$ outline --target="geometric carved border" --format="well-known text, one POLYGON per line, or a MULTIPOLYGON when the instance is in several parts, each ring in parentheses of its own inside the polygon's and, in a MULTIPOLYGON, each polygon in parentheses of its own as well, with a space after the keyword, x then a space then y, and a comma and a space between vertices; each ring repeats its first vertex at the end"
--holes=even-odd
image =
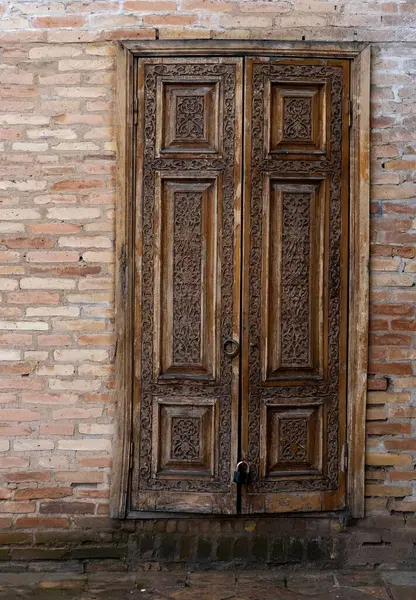
POLYGON ((153 439, 152 478, 181 480, 212 478, 216 476, 215 468, 218 451, 218 403, 216 399, 180 397, 174 398, 167 398, 155 397, 153 401, 153 439))

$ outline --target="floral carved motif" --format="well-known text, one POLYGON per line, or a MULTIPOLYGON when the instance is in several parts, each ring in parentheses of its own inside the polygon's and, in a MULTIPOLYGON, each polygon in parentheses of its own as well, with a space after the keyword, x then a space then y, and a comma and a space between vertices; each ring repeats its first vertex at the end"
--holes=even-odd
POLYGON ((282 281, 281 312, 284 317, 281 322, 281 360, 282 366, 291 368, 309 364, 309 287, 310 253, 310 209, 311 195, 307 193, 297 193, 283 192, 282 254, 282 281))
POLYGON ((204 137, 204 100, 203 96, 178 96, 176 100, 176 137, 191 140, 197 140, 204 137))
POLYGON ((282 419, 280 426, 279 439, 280 437, 280 460, 283 462, 303 462, 308 460, 308 425, 306 419, 282 419))
POLYGON ((172 417, 171 446, 171 459, 185 461, 194 461, 200 459, 200 419, 196 418, 184 418, 172 417))
POLYGON ((285 139, 300 141, 307 141, 311 139, 312 135, 312 106, 311 99, 307 98, 288 97, 284 97, 283 122, 283 133, 285 139))
POLYGON ((176 192, 174 203, 174 242, 173 287, 173 354, 174 364, 179 365, 199 364, 201 360, 201 286, 202 272, 201 268, 202 232, 202 193, 176 192))

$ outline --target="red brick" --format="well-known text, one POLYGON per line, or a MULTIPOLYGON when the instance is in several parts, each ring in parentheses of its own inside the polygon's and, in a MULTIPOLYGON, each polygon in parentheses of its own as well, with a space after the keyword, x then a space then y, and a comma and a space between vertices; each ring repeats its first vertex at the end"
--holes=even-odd
POLYGON ((416 331, 416 320, 395 319, 397 320, 392 320, 391 323, 392 330, 405 331, 416 331))
POLYGON ((411 486, 400 486, 378 485, 370 485, 365 486, 365 496, 383 496, 402 497, 406 496, 411 495, 412 491, 411 486))
POLYGON ((32 291, 29 292, 25 291, 21 291, 17 292, 12 292, 7 295, 7 302, 14 304, 28 304, 55 305, 59 304, 60 298, 59 293, 54 292, 32 291))
POLYGON ((105 394, 93 393, 87 393, 83 394, 82 399, 84 402, 99 403, 114 403, 116 400, 115 395, 110 393, 105 394))
POLYGON ((71 340, 70 336, 66 335, 39 335, 37 339, 38 339, 38 345, 41 346, 46 347, 53 346, 51 347, 60 346, 67 346, 71 344, 71 340))
MULTIPOLYGON (((81 226, 76 224, 62 223, 43 223, 39 224, 28 224, 27 228, 29 233, 40 234, 48 234, 53 235, 77 233, 81 230, 81 226)), ((52 244, 47 247, 52 247, 53 243, 52 244)))
POLYGON ((78 344, 83 345, 81 346, 88 345, 95 345, 99 346, 104 345, 115 345, 115 334, 96 334, 94 335, 83 335, 79 336, 78 340, 78 344))
POLYGON ((63 16, 61 17, 37 17, 32 20, 32 24, 34 27, 45 28, 67 28, 71 29, 81 27, 86 24, 86 20, 84 17, 76 16, 63 16))
POLYGON ((70 524, 69 520, 66 518, 59 518, 37 517, 24 517, 16 519, 16 528, 25 529, 65 529, 69 528, 70 524))
POLYGON ((399 450, 412 451, 416 451, 416 439, 395 439, 393 440, 385 440, 384 443, 385 448, 389 450, 399 450))
POLYGON ((0 345, 8 345, 17 347, 23 345, 27 346, 32 344, 32 340, 33 338, 31 334, 10 333, 6 334, 4 333, 0 333, 0 345))
POLYGON ((32 411, 23 409, 0 409, 0 421, 37 421, 40 417, 40 413, 36 411, 32 411))
POLYGON ((370 337, 370 345, 395 346, 411 346, 413 341, 411 336, 402 334, 382 334, 378 335, 372 334, 370 337))
POLYGON ((85 179, 83 180, 66 180, 58 182, 52 185, 52 189, 57 191, 62 190, 78 190, 93 189, 102 188, 106 186, 106 181, 101 179, 85 179))
POLYGON ((0 469, 21 468, 27 468, 29 464, 29 458, 25 457, 9 456, 0 456, 0 469))
POLYGON ((38 266, 30 265, 29 268, 30 273, 35 274, 41 273, 44 274, 51 274, 59 276, 67 276, 84 277, 88 275, 96 275, 101 273, 102 269, 98 266, 89 266, 85 265, 77 266, 38 266))
POLYGON ((34 363, 26 362, 18 362, 14 363, 8 362, 10 363, 6 363, 0 364, 0 375, 18 375, 25 376, 30 375, 34 371, 35 367, 34 363))
POLYGON ((412 316, 414 313, 414 307, 404 304, 392 304, 384 303, 382 304, 372 304, 370 307, 370 314, 375 315, 389 315, 387 316, 395 315, 412 316))
MULTIPOLYGON (((13 238, 7 237, 9 238, 3 238, 0 240, 0 244, 4 245, 9 248, 13 248, 15 249, 19 248, 26 249, 34 248, 39 249, 45 249, 53 247, 54 242, 50 239, 40 237, 24 238, 23 237, 13 238)), ((32 228, 32 225, 27 226, 32 228)))
POLYGON ((40 425, 40 435, 55 435, 64 436, 68 435, 72 436, 74 433, 74 425, 70 424, 63 424, 45 423, 40 425))
POLYGON ((73 488, 67 487, 46 487, 44 488, 31 488, 19 490, 16 490, 15 497, 16 500, 49 499, 53 499, 64 498, 72 495, 73 491, 73 488))
POLYGON ((183 27, 191 25, 196 24, 198 20, 196 16, 192 15, 183 15, 174 14, 170 15, 165 15, 161 16, 155 15, 144 15, 142 20, 144 25, 149 25, 158 27, 171 26, 179 27, 183 27))
POLYGON ((32 482, 49 481, 50 479, 50 473, 45 471, 29 471, 27 472, 12 472, 4 473, 0 474, 0 479, 12 483, 32 482))
POLYGON ((412 374, 413 370, 411 365, 406 363, 371 363, 368 368, 368 372, 374 374, 398 375, 399 374, 412 374))
POLYGON ((387 389, 387 387, 388 383, 386 378, 377 378, 369 377, 367 380, 367 390, 377 390, 382 391, 387 389))
POLYGON ((12 526, 12 519, 8 517, 0 517, 0 529, 6 529, 12 526))
POLYGON ((112 466, 112 459, 108 457, 97 457, 93 458, 77 457, 77 463, 81 466, 86 467, 107 468, 112 466))
POLYGON ((31 513, 35 512, 36 508, 36 503, 30 502, 20 502, 7 501, 3 502, 0 502, 0 512, 7 513, 31 513))
MULTIPOLYGON (((129 12, 132 11, 138 11, 140 12, 147 11, 152 13, 157 12, 176 12, 176 1, 162 0, 155 4, 152 0, 148 1, 138 0, 126 0, 123 4, 124 10, 129 12)), ((188 10, 190 8, 182 6, 183 9, 188 10)))
POLYGON ((32 430, 29 426, 21 425, 12 425, 10 426, 0 425, 0 436, 8 437, 11 436, 23 436, 32 434, 32 430))
POLYGON ((11 389, 22 390, 26 389, 33 390, 42 390, 44 383, 40 380, 30 380, 29 378, 25 378, 21 380, 17 379, 0 379, 0 389, 11 389))
MULTIPOLYGON (((390 408, 390 417, 395 418, 401 419, 410 418, 416 418, 416 407, 410 406, 402 407, 404 406, 394 406, 390 408)), ((415 441, 416 443, 416 439, 415 437, 415 441)))
POLYGON ((392 435, 407 434, 411 434, 411 423, 388 423, 368 422, 367 425, 367 435, 392 435))
POLYGON ((102 472, 94 471, 64 471, 60 472, 55 472, 55 480, 58 481, 74 484, 77 483, 102 483, 104 478, 102 472))
POLYGON ((79 502, 44 502, 39 505, 39 512, 45 514, 94 514, 95 510, 95 506, 93 503, 79 502))
MULTIPOLYGON (((392 481, 412 481, 416 480, 416 470, 409 471, 399 470, 392 470, 388 472, 388 479, 392 481)), ((409 449, 411 448, 407 448, 405 449, 409 449)))

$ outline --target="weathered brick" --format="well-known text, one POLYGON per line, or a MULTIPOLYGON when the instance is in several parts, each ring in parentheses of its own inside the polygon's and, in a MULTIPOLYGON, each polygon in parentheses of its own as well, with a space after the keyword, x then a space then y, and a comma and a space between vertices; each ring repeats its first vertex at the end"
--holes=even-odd
POLYGON ((22 517, 16 519, 16 527, 20 529, 35 529, 58 528, 56 529, 64 528, 68 528, 70 524, 69 520, 66 518, 59 518, 37 517, 22 517))
POLYGON ((93 503, 79 502, 71 501, 73 502, 41 502, 39 510, 40 514, 94 514, 95 510, 95 507, 93 503))
MULTIPOLYGON (((128 39, 235 38, 325 39, 338 42, 354 38, 389 42, 374 45, 371 69, 372 91, 371 201, 372 205, 370 375, 368 385, 368 480, 381 487, 380 495, 367 497, 366 512, 386 515, 394 511, 407 512, 414 507, 414 493, 405 501, 393 501, 403 482, 413 486, 415 398, 415 293, 416 254, 414 116, 414 85, 415 61, 411 44, 401 45, 399 41, 415 37, 410 17, 414 8, 411 2, 353 3, 335 6, 313 0, 309 3, 200 0, 163 0, 156 4, 150 0, 74 0, 66 3, 56 2, 19 2, 7 11, 0 7, 2 55, 0 74, 0 152, 3 160, 0 260, 2 302, 0 318, 4 328, 0 335, 1 404, 6 417, 0 427, 0 479, 14 501, 33 499, 36 509, 27 529, 68 528, 69 519, 38 519, 39 500, 54 499, 30 494, 73 491, 79 502, 85 495, 96 514, 107 514, 108 480, 111 465, 110 438, 117 395, 114 391, 114 291, 115 261, 114 240, 115 116, 114 93, 116 45, 110 40, 128 39), (37 415, 25 422, 25 406, 37 415), (392 492, 383 482, 399 483, 392 492)), ((82 520, 71 515, 72 534, 95 521, 97 530, 115 531, 119 524, 95 517, 82 520)), ((227 532, 217 553, 232 560, 234 536, 227 532)), ((286 546, 278 538, 269 550, 277 561, 285 559, 286 546)), ((321 552, 320 543, 290 547, 291 554, 321 552)), ((255 554, 266 557, 259 532, 248 544, 255 554)), ((190 555, 211 556, 202 542, 191 547, 190 555)), ((22 559, 49 558, 24 551, 22 559)), ((24 538, 8 538, 9 543, 25 543, 24 538)), ((22 519, 18 517, 16 528, 21 529, 22 519)))
POLYGON ((372 453, 366 455, 366 464, 374 466, 407 466, 412 464, 413 460, 411 455, 405 454, 380 454, 372 453))
POLYGON ((367 425, 367 433, 370 435, 387 435, 410 434, 411 432, 411 425, 407 423, 390 423, 368 422, 367 425))
POLYGON ((36 508, 36 504, 32 502, 20 502, 7 501, 3 502, 0 502, 0 513, 31 513, 35 512, 36 508))
POLYGON ((64 471, 55 473, 55 480, 58 482, 64 482, 73 484, 77 483, 84 484, 103 483, 103 473, 96 471, 84 471, 64 471))
POLYGON ((365 487, 365 496, 398 497, 404 497, 412 494, 412 490, 411 486, 380 485, 370 484, 365 487))
POLYGON ((40 420, 40 413, 36 411, 32 411, 23 409, 0 409, 0 421, 23 421, 27 422, 40 420))
POLYGON ((69 487, 40 487, 35 489, 29 488, 27 489, 17 490, 15 494, 15 499, 18 500, 47 499, 55 499, 64 498, 73 495, 73 489, 69 487))
POLYGON ((111 452, 111 441, 106 439, 78 439, 76 440, 62 440, 58 441, 57 446, 59 450, 81 451, 100 452, 104 451, 111 452))
POLYGON ((68 435, 72 436, 74 433, 74 425, 70 424, 41 423, 40 428, 40 435, 44 435, 46 436, 50 435, 57 436, 68 435))

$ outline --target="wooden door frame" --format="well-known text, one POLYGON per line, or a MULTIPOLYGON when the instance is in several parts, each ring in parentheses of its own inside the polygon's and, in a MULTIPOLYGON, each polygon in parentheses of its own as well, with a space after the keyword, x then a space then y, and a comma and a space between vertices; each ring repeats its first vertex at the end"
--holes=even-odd
POLYGON ((250 40, 218 40, 166 40, 126 41, 117 43, 116 74, 117 188, 116 223, 116 390, 117 404, 116 429, 111 480, 110 517, 121 519, 139 516, 129 512, 127 504, 132 454, 132 422, 134 372, 132 358, 133 352, 134 234, 135 159, 134 134, 136 109, 135 102, 135 58, 141 56, 246 55, 351 59, 351 106, 352 124, 350 138, 350 208, 348 330, 347 418, 348 461, 346 506, 348 515, 358 518, 364 516, 365 425, 368 350, 369 252, 369 199, 370 73, 371 45, 363 43, 286 42, 250 40))

